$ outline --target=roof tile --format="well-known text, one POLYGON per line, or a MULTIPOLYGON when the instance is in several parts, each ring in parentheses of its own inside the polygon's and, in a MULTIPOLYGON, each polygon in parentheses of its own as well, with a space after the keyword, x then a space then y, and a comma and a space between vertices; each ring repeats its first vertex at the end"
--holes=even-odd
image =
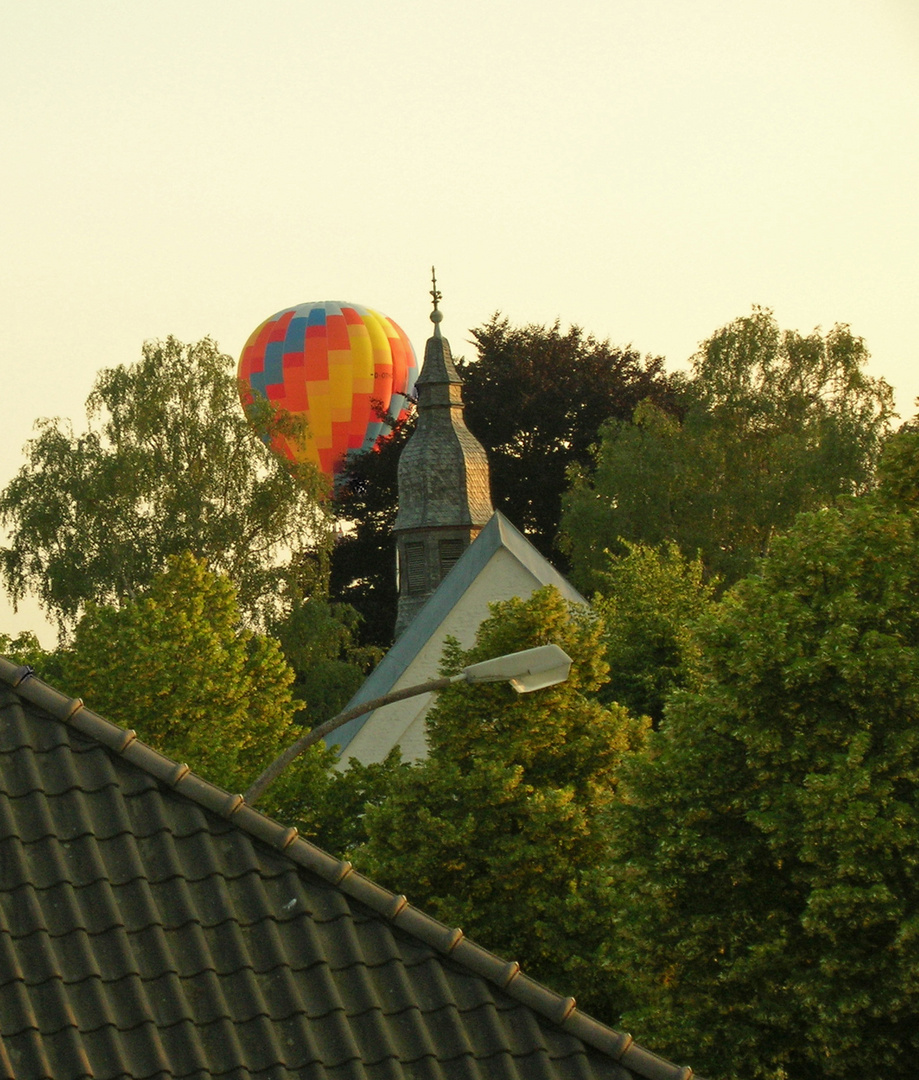
POLYGON ((493 955, 269 819, 30 676, 11 689, 19 671, 0 659, 0 1071, 13 1080, 114 1077, 257 1080, 493 1080, 682 1080, 682 1070, 636 1046, 493 955))

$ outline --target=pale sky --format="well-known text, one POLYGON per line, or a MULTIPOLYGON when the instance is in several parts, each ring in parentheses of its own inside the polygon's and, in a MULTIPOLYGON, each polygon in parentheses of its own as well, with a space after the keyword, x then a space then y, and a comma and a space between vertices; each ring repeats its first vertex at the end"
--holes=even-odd
MULTIPOLYGON (((894 385, 901 416, 910 416, 919 391, 919 351, 914 324, 919 275, 919 4, 914 0, 475 0, 454 3, 282 0, 0 0, 0 97, 3 127, 0 346, 4 421, 0 433, 0 486, 17 471, 35 418, 64 415, 83 427, 83 404, 99 368, 136 359, 145 338, 212 336, 234 356, 260 321, 288 305, 327 298, 374 306, 400 323, 420 355, 429 332, 430 266, 436 264, 446 333, 456 354, 471 354, 467 333, 499 309, 515 324, 563 322, 683 366, 701 340, 755 304, 773 308, 781 326, 802 331, 848 322, 873 354, 871 371, 894 385)), ((32 604, 12 616, 0 595, 0 631, 35 630, 47 646, 54 638, 32 604)))

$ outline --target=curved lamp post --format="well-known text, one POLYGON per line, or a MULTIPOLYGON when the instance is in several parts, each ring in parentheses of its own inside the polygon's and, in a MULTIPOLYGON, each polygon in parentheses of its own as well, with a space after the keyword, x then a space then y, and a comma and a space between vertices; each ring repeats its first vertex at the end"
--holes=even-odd
POLYGON ((559 646, 550 644, 499 657, 468 666, 457 675, 441 677, 368 700, 342 712, 328 721, 314 728, 295 742, 267 767, 243 795, 247 803, 252 806, 288 765, 292 761, 309 747, 349 721, 386 705, 409 698, 441 690, 455 683, 509 682, 518 693, 526 693, 557 684, 567 680, 572 660, 559 646))

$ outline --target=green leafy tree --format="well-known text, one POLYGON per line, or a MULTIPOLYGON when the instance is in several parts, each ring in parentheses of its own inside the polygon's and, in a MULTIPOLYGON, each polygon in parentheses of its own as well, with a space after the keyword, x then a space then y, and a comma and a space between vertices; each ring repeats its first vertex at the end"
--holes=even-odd
POLYGON ((372 874, 487 946, 518 959, 529 972, 564 991, 578 985, 581 1004, 611 1013, 624 1004, 607 950, 613 931, 603 869, 608 860, 607 835, 601 816, 615 795, 620 763, 644 739, 645 727, 617 706, 606 710, 591 697, 605 677, 601 624, 585 610, 571 610, 555 589, 542 589, 526 601, 514 600, 494 605, 470 652, 448 649, 447 668, 454 671, 471 662, 551 642, 559 644, 574 660, 567 683, 521 697, 505 684, 457 686, 443 692, 428 718, 429 758, 394 772, 388 797, 366 811, 368 842, 357 858, 372 874))
POLYGON ((16 663, 29 666, 42 673, 49 668, 51 655, 42 648, 37 637, 31 631, 22 631, 14 637, 0 631, 0 654, 16 663))
POLYGON ((352 758, 344 770, 327 768, 321 773, 314 769, 309 770, 306 783, 296 774, 293 783, 282 773, 279 792, 270 787, 265 802, 273 802, 275 816, 296 826, 302 835, 327 851, 343 858, 353 859, 367 841, 367 815, 373 808, 382 804, 389 796, 396 782, 396 774, 406 766, 402 763, 400 750, 396 746, 384 761, 366 764, 352 758))
POLYGON ((293 578, 304 589, 317 567, 307 555, 329 540, 329 521, 321 503, 321 482, 313 469, 283 465, 254 434, 239 405, 232 361, 209 338, 187 346, 173 338, 145 343, 139 362, 100 371, 87 403, 88 429, 79 435, 63 420, 41 420, 26 450, 27 461, 0 496, 0 519, 9 528, 10 545, 0 550, 0 571, 15 602, 31 591, 63 626, 72 625, 87 603, 107 604, 137 597, 173 556, 190 551, 235 582, 242 608, 252 618, 275 608, 275 599, 293 578))
POLYGON ((312 727, 328 720, 341 711, 363 682, 366 671, 381 658, 381 649, 371 646, 362 646, 358 642, 361 619, 356 610, 349 605, 332 602, 318 588, 314 593, 290 605, 282 616, 269 625, 270 631, 278 640, 286 658, 295 671, 293 692, 303 705, 295 717, 299 724, 312 727))
POLYGON ((750 1080, 812 1080, 872 1075, 898 1080, 913 1076, 919 1044, 919 586, 919 520, 914 512, 869 496, 803 516, 762 562, 759 575, 740 582, 702 624, 698 682, 673 696, 647 757, 633 761, 624 782, 624 797, 612 810, 617 889, 621 894, 620 947, 632 960, 631 982, 644 1001, 626 1021, 667 1054, 693 1044, 699 1068, 712 1075, 750 1080))
POLYGON ((735 320, 705 342, 695 357, 683 398, 687 408, 682 418, 647 401, 634 413, 633 424, 616 419, 604 425, 592 470, 574 470, 561 521, 565 545, 570 553, 575 581, 583 588, 599 587, 595 575, 605 567, 605 551, 622 552, 621 539, 653 545, 672 540, 687 554, 701 553, 707 569, 729 583, 751 571, 756 559, 768 551, 772 535, 788 528, 800 512, 831 504, 837 496, 865 491, 871 484, 877 457, 893 411, 891 387, 865 374, 868 352, 846 325, 804 336, 794 331, 781 331, 769 310, 755 308, 750 316, 735 320))
MULTIPOLYGON (((129 728, 166 755, 185 762, 208 779, 233 791, 242 791, 300 733, 293 721, 296 705, 291 693, 294 675, 275 640, 242 627, 234 586, 226 577, 209 571, 203 562, 187 554, 170 559, 164 572, 155 576, 143 594, 117 607, 89 605, 75 630, 71 644, 59 654, 62 686, 82 696, 88 707, 129 728)), ((307 785, 323 773, 332 758, 325 751, 305 754, 272 794, 272 807, 282 806, 296 783, 307 785)))
POLYGON ((550 327, 531 325, 515 328, 497 314, 489 322, 471 332, 478 354, 472 362, 459 361, 457 366, 464 380, 465 423, 488 451, 494 504, 547 556, 559 555, 555 544, 569 467, 589 464, 600 426, 612 417, 628 423, 637 404, 646 398, 674 407, 674 389, 664 373, 662 358, 643 358, 630 347, 616 348, 573 326, 563 333, 558 322, 550 327))
POLYGON ((919 416, 904 424, 900 429, 885 440, 878 465, 879 494, 886 501, 912 510, 919 509, 919 416))
POLYGON ((687 682, 694 665, 697 652, 691 628, 713 603, 714 584, 706 581, 701 558, 687 559, 671 541, 657 548, 625 542, 627 554, 609 558, 607 569, 600 574, 601 592, 594 597, 594 607, 606 624, 605 638, 610 674, 599 695, 602 701, 618 701, 634 714, 649 716, 659 726, 668 695, 687 682))

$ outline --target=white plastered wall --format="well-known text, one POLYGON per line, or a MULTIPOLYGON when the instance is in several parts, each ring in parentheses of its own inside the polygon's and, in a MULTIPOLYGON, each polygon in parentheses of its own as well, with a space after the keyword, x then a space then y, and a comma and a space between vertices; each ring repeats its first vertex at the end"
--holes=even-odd
MULTIPOLYGON (((453 635, 465 649, 473 645, 478 627, 489 616, 489 604, 517 597, 527 598, 543 584, 506 547, 499 547, 391 689, 398 690, 437 677, 445 639, 453 635)), ((347 758, 354 757, 366 764, 382 761, 396 744, 400 744, 404 761, 426 757, 425 717, 434 697, 429 694, 385 706, 371 714, 350 743, 338 768, 347 768, 347 758)))

